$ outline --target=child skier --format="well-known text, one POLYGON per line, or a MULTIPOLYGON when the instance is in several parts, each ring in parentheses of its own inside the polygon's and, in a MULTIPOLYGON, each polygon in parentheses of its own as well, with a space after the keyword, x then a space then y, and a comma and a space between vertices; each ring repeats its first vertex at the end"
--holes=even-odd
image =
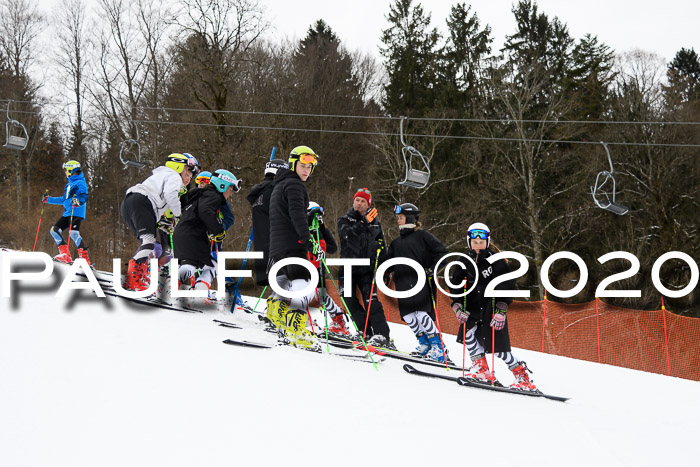
POLYGON ((227 170, 219 169, 211 175, 210 182, 202 188, 197 187, 188 193, 186 204, 183 207, 183 215, 175 228, 173 236, 175 257, 179 259, 179 283, 192 285, 195 290, 209 290, 216 275, 216 253, 226 235, 226 230, 219 212, 224 204, 228 206, 227 201, 234 192, 239 192, 242 182, 227 170))
POLYGON ((62 205, 64 209, 63 215, 51 229, 50 234, 58 246, 59 254, 53 258, 58 262, 68 263, 72 262, 69 246, 71 238, 77 248, 78 257, 86 260, 89 265, 88 249, 80 233, 80 226, 86 215, 86 203, 88 199, 88 191, 86 182, 79 161, 71 160, 62 165, 67 179, 63 196, 51 197, 45 194, 42 200, 53 205, 62 205), (68 241, 64 240, 62 233, 67 227, 70 231, 68 241))
POLYGON ((171 230, 181 214, 179 192, 188 185, 192 178, 199 170, 196 159, 183 154, 173 153, 168 156, 164 165, 154 169, 151 176, 141 183, 129 188, 120 208, 121 215, 131 230, 141 243, 134 256, 130 259, 126 276, 124 287, 130 290, 146 290, 150 284, 147 275, 148 264, 147 260, 151 257, 156 257, 156 237, 157 223, 169 209, 173 217, 165 220, 171 230))
MULTIPOLYGON (((468 254, 476 263, 477 271, 473 270, 471 263, 465 265, 466 269, 453 268, 452 284, 461 284, 466 280, 465 289, 452 288, 450 293, 457 294, 462 293, 474 283, 476 273, 479 278, 474 289, 467 296, 453 298, 452 307, 460 324, 457 341, 463 343, 466 338, 466 346, 473 363, 466 376, 481 381, 491 382, 495 380, 493 373, 489 369, 485 354, 493 348, 496 356, 502 359, 515 376, 515 381, 510 387, 525 390, 536 390, 535 385, 529 380, 527 365, 512 354, 506 317, 508 306, 512 302, 512 298, 489 298, 484 296, 487 285, 496 278, 511 271, 505 260, 500 259, 492 264, 486 260, 499 250, 492 243, 489 227, 482 223, 476 223, 469 226, 467 234, 468 254), (492 343, 492 332, 496 339, 492 343)), ((510 290, 515 289, 515 280, 507 280, 498 285, 495 289, 510 290)))
MULTIPOLYGON (((418 262, 426 271, 426 284, 419 292, 408 298, 398 299, 399 309, 402 319, 407 323, 418 339, 419 345, 416 349, 416 354, 441 363, 445 362, 445 353, 438 330, 435 324, 434 299, 434 292, 431 287, 432 271, 439 260, 448 252, 442 242, 425 230, 421 230, 421 224, 419 220, 420 211, 416 206, 410 203, 404 203, 394 208, 401 235, 391 242, 388 253, 388 258, 409 258, 418 262)), ((417 284, 417 273, 412 267, 399 264, 388 269, 386 274, 393 273, 393 278, 397 291, 407 291, 417 284)))

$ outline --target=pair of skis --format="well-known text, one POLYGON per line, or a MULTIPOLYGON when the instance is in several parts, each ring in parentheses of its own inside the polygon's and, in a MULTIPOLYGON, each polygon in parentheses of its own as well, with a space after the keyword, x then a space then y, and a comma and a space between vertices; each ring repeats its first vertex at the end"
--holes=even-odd
POLYGON ((403 369, 408 373, 414 375, 432 378, 442 379, 458 383, 460 386, 464 386, 483 389, 500 392, 523 395, 533 397, 539 397, 562 402, 569 400, 570 398, 546 394, 538 390, 533 391, 523 390, 507 387, 500 385, 486 383, 463 377, 456 377, 419 370, 408 364, 404 364, 403 369))

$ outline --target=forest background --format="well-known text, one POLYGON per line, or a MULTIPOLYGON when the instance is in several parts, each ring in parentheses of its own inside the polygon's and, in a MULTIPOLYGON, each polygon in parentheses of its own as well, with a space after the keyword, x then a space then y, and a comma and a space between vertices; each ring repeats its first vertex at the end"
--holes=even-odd
MULTIPOLYGON (((487 222, 500 249, 518 251, 530 260, 529 272, 517 282, 536 301, 544 296, 539 270, 548 255, 564 250, 576 253, 587 263, 590 275, 585 290, 565 302, 589 301, 601 279, 630 267, 624 260, 599 263, 596 258, 613 251, 628 251, 641 260, 639 273, 610 287, 641 290, 641 298, 608 299, 614 304, 639 309, 660 309, 660 297, 651 280, 652 265, 666 251, 681 251, 700 261, 698 222, 700 151, 700 59, 691 44, 679 50, 670 62, 643 50, 616 52, 591 34, 572 38, 565 23, 541 11, 533 0, 516 1, 511 9, 517 24, 500 49, 494 50, 491 29, 468 3, 454 3, 442 35, 418 1, 395 0, 385 13, 390 26, 381 34, 381 58, 348 49, 322 17, 308 25, 303 39, 272 41, 263 37, 270 25, 256 0, 101 0, 91 9, 80 0, 65 0, 49 15, 40 11, 35 0, 0 0, 0 105, 29 130, 29 144, 23 152, 0 147, 0 179, 5 202, 0 205, 0 245, 32 250, 39 220, 42 192, 59 195, 66 180, 60 165, 71 158, 82 162, 90 190, 87 218, 81 230, 99 269, 111 269, 111 258, 129 259, 137 244, 118 214, 126 189, 142 180, 172 152, 191 152, 205 169, 227 168, 243 180, 243 189, 232 201, 237 223, 225 241, 225 250, 244 251, 252 225, 246 195, 251 186, 261 180, 273 146, 283 158, 295 145, 310 145, 320 156, 320 163, 307 185, 311 198, 325 208, 327 222, 335 233, 335 220, 347 211, 357 188, 369 187, 389 240, 399 234, 392 215, 392 205, 408 201, 420 207, 422 224, 454 251, 466 251, 465 231, 470 222, 487 222), (405 140, 430 160, 431 181, 424 189, 405 188, 396 183, 405 176, 399 135, 400 117, 405 117, 405 140), (602 141, 606 142, 613 159, 618 201, 631 209, 622 217, 597 208, 590 191, 598 173, 610 169, 602 141), (46 94, 45 83, 33 80, 28 69, 42 56, 60 88, 46 94), (127 140, 138 140, 143 170, 121 164, 120 147, 127 140), (40 49, 37 37, 50 27, 52 50, 40 49)), ((680 260, 667 261, 661 271, 662 283, 671 290, 683 289, 690 280, 690 267, 680 260)), ((571 261, 557 261, 549 273, 553 286, 568 290, 579 282, 579 270, 571 261)), ((674 313, 700 317, 700 292, 697 287, 691 293, 665 303, 674 313)), ((55 254, 55 245, 47 230, 60 216, 59 207, 46 207, 36 249, 55 254)))

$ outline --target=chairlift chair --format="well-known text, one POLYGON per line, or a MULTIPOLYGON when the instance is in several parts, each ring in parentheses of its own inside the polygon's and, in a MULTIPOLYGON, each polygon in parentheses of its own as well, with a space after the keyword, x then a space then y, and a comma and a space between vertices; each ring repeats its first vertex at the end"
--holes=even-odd
POLYGON ((144 168, 146 164, 140 160, 141 156, 138 132, 138 127, 134 126, 136 133, 136 139, 127 139, 121 143, 119 157, 121 162, 125 165, 139 169, 144 168))
POLYGON ((623 215, 629 213, 629 208, 620 204, 616 203, 616 182, 613 173, 613 165, 611 156, 606 143, 601 142, 606 151, 610 167, 610 171, 602 171, 596 175, 595 185, 590 189, 595 203, 598 207, 618 215, 623 215), (612 191, 608 192, 604 187, 611 182, 612 186, 612 191))
POLYGON ((6 131, 6 140, 3 146, 12 149, 21 151, 25 149, 28 144, 29 138, 28 133, 24 125, 10 117, 10 106, 12 101, 9 99, 7 108, 6 131))
POLYGON ((400 138, 402 146, 401 150, 406 170, 404 179, 398 182, 399 185, 420 189, 425 188, 429 182, 430 174, 428 159, 419 152, 415 147, 407 145, 404 139, 403 124, 407 117, 401 117, 400 124, 400 138), (420 161, 420 165, 426 169, 422 170, 413 167, 414 161, 420 161))

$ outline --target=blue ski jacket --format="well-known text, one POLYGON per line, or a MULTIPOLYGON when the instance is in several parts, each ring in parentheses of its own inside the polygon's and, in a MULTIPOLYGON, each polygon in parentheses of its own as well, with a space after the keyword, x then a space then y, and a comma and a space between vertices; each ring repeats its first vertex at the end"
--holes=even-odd
POLYGON ((82 171, 75 173, 68 178, 68 182, 65 187, 63 196, 55 197, 49 197, 46 203, 54 205, 64 205, 63 217, 75 217, 84 219, 86 214, 86 203, 88 200, 88 191, 86 182, 82 171), (74 195, 78 200, 80 205, 73 208, 72 199, 74 195))

